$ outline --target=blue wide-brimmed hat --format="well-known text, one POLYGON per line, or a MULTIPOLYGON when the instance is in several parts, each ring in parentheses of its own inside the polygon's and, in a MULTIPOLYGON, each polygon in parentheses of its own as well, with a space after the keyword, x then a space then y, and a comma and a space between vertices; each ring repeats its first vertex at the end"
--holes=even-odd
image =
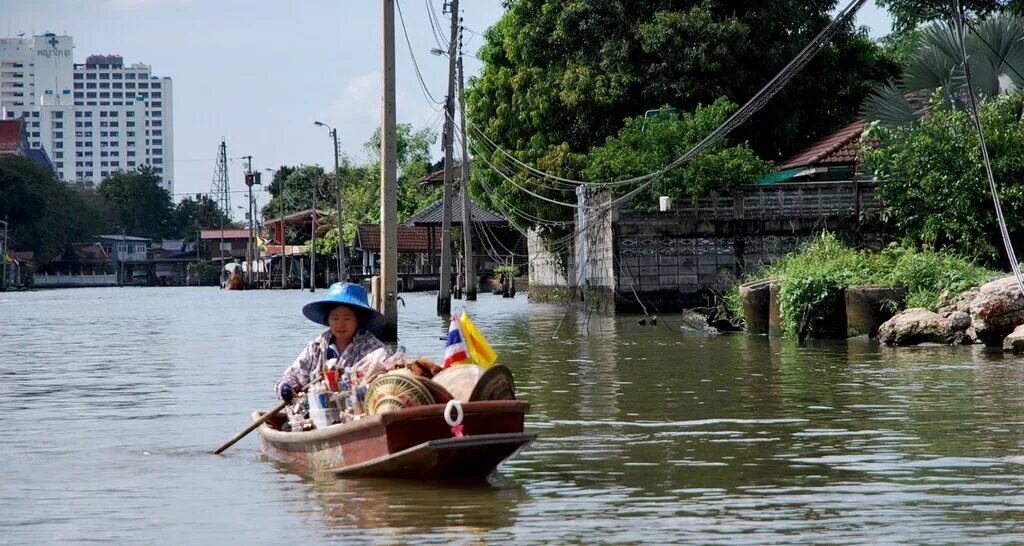
POLYGON ((342 305, 350 307, 355 313, 359 321, 359 327, 367 330, 374 334, 378 334, 385 324, 385 316, 370 307, 366 290, 360 285, 349 283, 334 283, 329 288, 326 295, 323 299, 306 304, 303 308, 303 315, 312 321, 329 327, 328 316, 335 307, 342 305))

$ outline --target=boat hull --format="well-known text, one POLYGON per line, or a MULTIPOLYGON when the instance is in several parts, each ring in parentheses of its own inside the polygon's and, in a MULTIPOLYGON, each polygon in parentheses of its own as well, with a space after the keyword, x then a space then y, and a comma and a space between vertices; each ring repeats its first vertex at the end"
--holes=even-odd
MULTIPOLYGON (((450 479, 486 477, 500 464, 527 446, 536 436, 523 433, 524 418, 529 405, 521 401, 482 401, 464 403, 463 437, 456 438, 444 419, 444 404, 415 407, 366 417, 356 421, 305 432, 284 432, 279 429, 284 417, 277 415, 259 428, 261 449, 269 458, 301 465, 313 471, 333 474, 339 477, 384 477, 418 479, 450 479)), ((263 416, 261 412, 254 412, 253 419, 263 416)))

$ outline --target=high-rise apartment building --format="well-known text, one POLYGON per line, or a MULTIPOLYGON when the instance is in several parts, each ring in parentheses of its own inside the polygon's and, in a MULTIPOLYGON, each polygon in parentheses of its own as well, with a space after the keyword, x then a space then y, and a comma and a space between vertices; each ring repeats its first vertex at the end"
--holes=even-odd
POLYGON ((141 63, 125 66, 120 55, 91 55, 83 65, 73 63, 73 39, 48 33, 30 38, 0 38, 0 104, 7 118, 25 118, 31 148, 43 148, 48 152, 60 179, 99 181, 120 169, 129 170, 142 165, 151 165, 160 177, 164 188, 173 195, 173 164, 172 83, 170 78, 153 76, 150 66, 141 63))

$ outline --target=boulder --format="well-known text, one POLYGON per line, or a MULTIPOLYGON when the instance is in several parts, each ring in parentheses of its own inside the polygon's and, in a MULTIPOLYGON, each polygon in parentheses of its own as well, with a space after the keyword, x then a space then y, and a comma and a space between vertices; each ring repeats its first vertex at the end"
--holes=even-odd
POLYGON ((977 286, 961 293, 952 293, 945 290, 939 297, 939 305, 936 312, 942 316, 947 317, 954 312, 962 312, 969 313, 971 303, 978 294, 980 289, 977 286))
POLYGON ((1024 354, 1024 325, 1016 327, 1014 331, 1004 338, 1003 343, 1003 348, 1004 352, 1011 352, 1018 355, 1024 354))
POLYGON ((949 319, 925 308, 912 308, 901 312, 882 324, 879 328, 879 339, 880 343, 892 346, 906 346, 924 343, 959 344, 963 342, 966 337, 965 331, 971 324, 970 316, 965 313, 956 314, 949 319))
POLYGON ((1016 279, 1012 276, 1007 276, 982 285, 970 304, 969 309, 972 320, 972 325, 978 337, 986 346, 993 347, 1001 346, 1005 337, 1014 331, 1016 327, 1024 323, 1024 299, 1021 295, 1016 279))

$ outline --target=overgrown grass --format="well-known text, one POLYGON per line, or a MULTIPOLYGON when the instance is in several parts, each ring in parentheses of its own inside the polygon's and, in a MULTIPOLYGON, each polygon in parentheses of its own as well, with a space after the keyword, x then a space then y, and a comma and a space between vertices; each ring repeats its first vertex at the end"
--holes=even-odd
MULTIPOLYGON (((943 291, 957 293, 981 284, 1002 273, 984 268, 962 257, 946 251, 919 250, 903 246, 891 246, 878 253, 853 250, 832 233, 824 233, 820 238, 807 245, 799 252, 790 254, 767 267, 751 278, 776 278, 780 285, 780 307, 783 332, 786 337, 795 337, 807 305, 811 305, 810 318, 811 333, 817 330, 829 319, 827 313, 841 295, 841 290, 850 286, 868 284, 905 286, 908 290, 907 306, 935 308, 943 291)), ((731 311, 738 316, 742 315, 742 307, 737 286, 724 298, 731 311)))

